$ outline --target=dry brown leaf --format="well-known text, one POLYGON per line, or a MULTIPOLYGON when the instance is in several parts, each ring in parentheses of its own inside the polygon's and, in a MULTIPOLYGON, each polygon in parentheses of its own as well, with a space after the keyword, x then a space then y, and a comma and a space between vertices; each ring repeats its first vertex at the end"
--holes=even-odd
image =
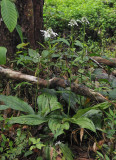
POLYGON ((80 131, 80 141, 82 142, 83 137, 84 133, 84 128, 81 128, 80 131))
POLYGON ((100 140, 98 143, 99 146, 102 146, 103 145, 105 141, 104 140, 100 140))
POLYGON ((57 155, 56 160, 62 160, 62 157, 58 156, 57 155))
POLYGON ((100 149, 101 149, 105 141, 103 140, 101 140, 97 143, 98 142, 94 142, 93 147, 93 151, 95 152, 100 149))
POLYGON ((97 144, 98 143, 94 142, 93 147, 93 151, 96 152, 98 148, 97 149, 97 144))
POLYGON ((52 146, 50 149, 50 159, 52 160, 53 156, 54 148, 52 146))
POLYGON ((6 94, 7 96, 10 95, 10 88, 9 83, 8 81, 6 88, 6 94))

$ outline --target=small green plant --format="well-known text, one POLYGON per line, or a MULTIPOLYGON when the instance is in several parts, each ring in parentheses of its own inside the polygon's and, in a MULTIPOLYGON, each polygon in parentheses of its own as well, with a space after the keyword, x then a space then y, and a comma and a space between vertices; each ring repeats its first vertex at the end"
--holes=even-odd
POLYGON ((31 145, 30 150, 36 149, 36 148, 41 150, 43 146, 44 147, 46 145, 42 144, 42 141, 41 143, 40 138, 37 139, 32 137, 30 138, 29 139, 32 144, 32 147, 31 145))
POLYGON ((15 138, 15 141, 12 141, 10 138, 3 134, 1 135, 0 146, 0 159, 3 160, 7 159, 12 160, 17 160, 17 157, 23 153, 24 154, 26 150, 25 149, 26 146, 28 146, 28 139, 25 133, 22 133, 21 129, 18 129, 17 132, 17 134, 15 138))
POLYGON ((28 113, 28 115, 24 115, 17 117, 12 117, 8 119, 8 123, 11 124, 17 123, 22 124, 33 125, 37 125, 48 122, 48 125, 53 134, 55 139, 60 135, 64 133, 64 130, 68 130, 70 125, 69 124, 69 123, 73 123, 79 125, 80 125, 80 127, 89 129, 93 131, 93 132, 97 132, 96 131, 95 127, 92 121, 86 117, 77 116, 77 115, 71 118, 66 115, 62 110, 62 105, 57 101, 57 97, 55 95, 48 93, 43 93, 43 94, 39 96, 37 100, 38 106, 38 110, 37 115, 34 111, 31 106, 17 98, 18 97, 6 96, 0 95, 0 101, 2 101, 6 104, 0 106, 0 110, 3 110, 9 108, 22 111, 28 113))
POLYGON ((102 160, 111 160, 109 159, 115 160, 116 158, 115 144, 115 140, 116 126, 116 112, 114 108, 114 112, 111 108, 109 108, 109 112, 107 111, 105 111, 104 124, 104 129, 102 129, 103 134, 104 132, 105 138, 104 136, 106 143, 104 144, 103 145, 101 149, 101 152, 97 151, 97 154, 96 159, 99 160, 99 159, 102 160))
POLYGON ((110 107, 109 109, 109 112, 105 112, 106 116, 106 118, 104 118, 104 122, 105 126, 104 125, 105 128, 104 133, 106 133, 106 137, 109 139, 113 139, 112 138, 114 139, 115 134, 116 130, 116 112, 115 107, 113 111, 110 107))

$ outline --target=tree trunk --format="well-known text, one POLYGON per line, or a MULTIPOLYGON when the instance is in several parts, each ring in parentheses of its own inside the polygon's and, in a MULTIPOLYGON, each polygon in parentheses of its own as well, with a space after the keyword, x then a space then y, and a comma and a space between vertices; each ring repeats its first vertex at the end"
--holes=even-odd
MULTIPOLYGON (((21 1, 23 0, 19 0, 16 2, 16 6, 19 14, 18 23, 21 26, 24 38, 24 42, 29 42, 31 47, 31 48, 35 49, 38 48, 38 43, 36 42, 41 42, 42 40, 42 36, 40 31, 43 27, 43 8, 44 0, 27 0, 21 1)), ((15 29, 12 33, 9 32, 4 23, 2 20, 1 15, 0 16, 0 46, 3 46, 7 48, 8 50, 8 57, 13 56, 16 50, 16 45, 17 45, 22 42, 21 41, 18 34, 15 29)))

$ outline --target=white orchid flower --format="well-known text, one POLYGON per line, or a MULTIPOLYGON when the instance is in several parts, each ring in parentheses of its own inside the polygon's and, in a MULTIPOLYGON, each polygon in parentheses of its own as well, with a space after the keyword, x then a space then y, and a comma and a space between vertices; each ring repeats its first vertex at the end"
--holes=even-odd
POLYGON ((54 32, 53 31, 50 27, 47 31, 43 30, 39 30, 42 32, 45 39, 50 38, 52 38, 58 36, 58 34, 54 32))

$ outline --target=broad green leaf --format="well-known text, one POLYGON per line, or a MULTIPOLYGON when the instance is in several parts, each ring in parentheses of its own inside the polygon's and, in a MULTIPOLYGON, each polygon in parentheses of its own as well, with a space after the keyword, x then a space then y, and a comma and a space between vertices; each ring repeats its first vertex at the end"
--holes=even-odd
POLYGON ((102 111, 100 110, 92 109, 90 110, 83 115, 82 116, 89 118, 91 121, 92 119, 92 121, 94 124, 96 129, 101 129, 102 119, 102 111))
POLYGON ((109 108, 109 112, 112 117, 114 117, 116 115, 114 111, 109 108))
POLYGON ((77 46, 81 47, 82 49, 83 47, 82 43, 78 40, 76 40, 74 44, 77 46))
POLYGON ((68 45, 69 47, 70 45, 70 44, 67 40, 63 38, 58 38, 60 39, 54 40, 50 43, 62 42, 68 45))
MULTIPOLYGON (((96 105, 95 105, 90 109, 98 109, 103 110, 110 107, 111 105, 111 103, 107 101, 106 102, 100 103, 96 105)), ((112 100, 112 102, 113 102, 113 101, 112 100)))
POLYGON ((80 118, 75 121, 74 119, 74 123, 78 124, 81 128, 85 128, 90 130, 94 132, 96 132, 95 126, 91 120, 87 118, 83 117, 80 118))
POLYGON ((68 130, 69 128, 70 127, 68 122, 62 122, 62 120, 57 118, 58 119, 49 119, 48 124, 49 127, 54 135, 54 138, 56 138, 60 135, 64 133, 64 130, 68 130))
POLYGON ((58 101, 56 96, 55 95, 51 95, 47 93, 45 93, 41 95, 37 98, 38 108, 38 114, 41 110, 42 115, 46 116, 47 114, 55 110, 60 109, 61 109, 62 106, 61 105, 58 101))
POLYGON ((4 118, 0 116, 0 121, 4 120, 4 118))
POLYGON ((4 47, 0 47, 0 65, 2 65, 6 63, 6 55, 7 49, 4 47))
POLYGON ((17 49, 22 49, 29 45, 29 43, 22 43, 17 45, 17 49))
POLYGON ((110 159, 105 153, 105 160, 110 160, 110 159))
POLYGON ((0 105, 0 110, 5 110, 11 107, 4 105, 0 105))
MULTIPOLYGON (((36 160, 43 160, 43 158, 39 156, 39 158, 38 156, 36 160)), ((49 159, 48 158, 48 160, 49 160, 49 159)))
MULTIPOLYGON (((51 160, 51 146, 47 145, 44 147, 45 159, 47 160, 51 160)), ((39 158, 38 160, 40 160, 39 158)))
POLYGON ((39 62, 40 61, 40 57, 39 53, 35 50, 31 49, 28 49, 28 52, 31 59, 32 57, 32 61, 35 63, 39 62))
POLYGON ((112 88, 116 88, 116 79, 113 79, 113 81, 111 83, 112 88))
POLYGON ((42 53, 42 57, 45 58, 49 56, 50 52, 47 50, 43 50, 42 53))
POLYGON ((60 143, 59 146, 63 154, 63 158, 64 156, 66 160, 73 160, 73 155, 71 151, 67 145, 62 143, 60 143))
POLYGON ((40 143, 38 144, 36 144, 36 148, 40 149, 46 145, 40 143))
MULTIPOLYGON (((67 119, 69 121, 72 123, 79 125, 81 128, 85 128, 90 130, 94 132, 96 132, 96 130, 95 127, 92 121, 91 120, 85 117, 81 117, 77 119, 74 118, 67 119)), ((65 120, 66 120, 66 119, 65 120)))
POLYGON ((16 29, 18 33, 21 40, 22 43, 23 41, 23 33, 20 25, 16 25, 16 29))
POLYGON ((57 94, 57 91, 54 89, 45 88, 40 91, 43 93, 47 93, 54 96, 55 95, 57 94))
POLYGON ((9 0, 2 0, 1 3, 1 13, 3 20, 10 32, 11 32, 15 29, 17 22, 17 13, 16 8, 14 3, 9 0))
POLYGON ((116 88, 110 91, 109 92, 109 97, 112 99, 116 99, 116 88))
POLYGON ((28 49, 29 56, 32 57, 37 57, 38 53, 37 51, 32 49, 28 49))
POLYGON ((85 71, 85 69, 79 69, 78 72, 83 74, 85 71))
POLYGON ((98 150, 97 153, 100 157, 98 158, 103 158, 104 160, 104 156, 102 154, 102 152, 101 154, 98 150))
POLYGON ((92 107, 88 107, 88 108, 78 110, 77 113, 72 117, 74 118, 78 118, 85 114, 87 112, 92 109, 92 107))
POLYGON ((27 151, 25 151, 24 156, 25 157, 29 156, 34 153, 32 152, 34 151, 29 150, 27 151))
MULTIPOLYGON (((12 109, 21 111, 25 112, 29 114, 34 114, 34 111, 30 105, 29 105, 25 102, 16 97, 12 96, 10 96, 0 95, 0 101, 4 102, 5 104, 8 108, 12 108, 12 109)), ((2 107, 3 109, 3 104, 2 107)))
POLYGON ((95 105, 92 107, 90 107, 83 109, 78 110, 77 113, 72 117, 75 118, 79 118, 80 117, 90 110, 94 109, 98 109, 103 110, 107 108, 111 105, 109 102, 102 102, 104 103, 100 103, 96 105, 95 105))
POLYGON ((17 123, 21 124, 34 125, 39 125, 45 122, 47 122, 47 119, 44 118, 39 115, 25 115, 23 116, 17 117, 13 117, 9 119, 8 123, 11 124, 17 123))
POLYGON ((70 105, 72 109, 76 112, 77 108, 76 107, 76 103, 78 102, 76 94, 72 92, 67 90, 60 87, 59 86, 58 90, 61 91, 61 95, 64 100, 70 105))

